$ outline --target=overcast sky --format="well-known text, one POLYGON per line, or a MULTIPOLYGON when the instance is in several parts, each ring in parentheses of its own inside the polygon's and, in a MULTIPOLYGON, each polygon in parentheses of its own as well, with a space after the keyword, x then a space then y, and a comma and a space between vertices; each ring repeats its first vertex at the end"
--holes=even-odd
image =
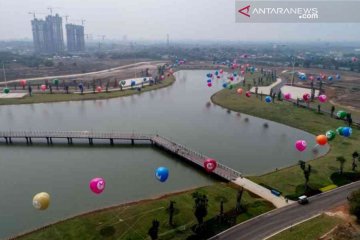
MULTIPOLYGON (((80 23, 75 21, 82 18, 86 19, 85 32, 93 34, 95 38, 99 35, 106 35, 106 39, 122 39, 125 34, 129 40, 165 40, 168 32, 172 40, 226 40, 257 41, 265 40, 274 41, 307 40, 315 41, 320 39, 326 41, 360 41, 360 24, 243 24, 235 23, 235 0, 45 0, 0 0, 0 39, 15 39, 32 38, 30 21, 32 17, 28 12, 50 13, 47 7, 55 7, 54 11, 63 16, 70 15, 69 22, 80 23)), ((38 14, 40 18, 46 14, 38 14)))

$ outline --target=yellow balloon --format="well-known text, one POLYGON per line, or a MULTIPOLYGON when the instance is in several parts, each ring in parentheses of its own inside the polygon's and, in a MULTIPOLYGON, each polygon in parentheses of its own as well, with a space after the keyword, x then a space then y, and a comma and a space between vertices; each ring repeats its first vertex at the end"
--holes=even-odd
POLYGON ((33 198, 33 204, 34 208, 38 209, 39 210, 45 210, 49 207, 50 201, 50 196, 49 194, 45 192, 43 192, 36 194, 33 198))

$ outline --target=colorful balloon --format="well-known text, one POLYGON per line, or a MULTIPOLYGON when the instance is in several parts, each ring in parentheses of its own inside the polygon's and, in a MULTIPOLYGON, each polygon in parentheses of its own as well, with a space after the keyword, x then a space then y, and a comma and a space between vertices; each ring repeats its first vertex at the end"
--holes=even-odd
POLYGON ((326 145, 328 141, 328 138, 324 135, 320 135, 316 137, 316 140, 317 144, 321 145, 322 146, 326 145))
POLYGON ((99 85, 96 89, 97 92, 100 93, 102 92, 102 87, 100 86, 99 85))
POLYGON ((341 77, 338 73, 336 76, 337 81, 338 80, 342 79, 341 78, 341 77))
POLYGON ((223 83, 222 87, 223 85, 223 88, 227 88, 227 83, 223 83))
POLYGON ((352 57, 351 61, 352 59, 352 62, 358 62, 358 58, 354 57, 352 57))
POLYGON ((321 103, 325 103, 327 100, 327 96, 325 95, 320 95, 318 98, 321 103))
POLYGON ((326 136, 328 140, 329 141, 330 141, 334 140, 336 136, 336 132, 332 130, 330 130, 326 132, 326 136))
POLYGON ((249 91, 246 92, 246 97, 250 98, 251 96, 251 92, 249 91))
POLYGON ((314 76, 311 75, 309 78, 310 81, 313 81, 314 80, 314 76))
POLYGON ((350 137, 352 134, 352 128, 348 127, 344 127, 342 130, 342 136, 346 137, 350 137))
POLYGON ((286 93, 284 96, 285 100, 290 100, 291 98, 291 94, 290 93, 286 93))
POLYGON ((337 117, 341 119, 344 119, 347 115, 348 114, 344 111, 341 111, 341 110, 337 112, 337 117))
POLYGON ((233 89, 233 85, 231 84, 229 84, 228 89, 231 89, 229 90, 233 89))
POLYGON ((165 182, 168 178, 169 174, 169 170, 165 167, 158 167, 160 168, 156 169, 155 176, 160 182, 165 182))
POLYGON ((106 183, 104 179, 100 177, 96 177, 98 178, 94 178, 90 181, 89 186, 91 191, 96 194, 100 194, 104 191, 106 183))
POLYGON ((329 81, 332 81, 333 79, 332 75, 331 77, 330 75, 328 78, 329 81))
POLYGON ((305 93, 304 95, 303 93, 303 99, 306 103, 307 102, 309 101, 311 97, 309 93, 305 93))
POLYGON ((343 136, 343 129, 345 128, 342 127, 340 127, 336 129, 336 132, 341 136, 343 136))
POLYGON ((271 103, 272 101, 272 97, 268 96, 266 97, 265 98, 265 102, 267 103, 271 103))
POLYGON ((53 81, 52 81, 54 85, 58 85, 59 84, 59 80, 57 79, 53 79, 53 81))
POLYGON ((40 89, 43 91, 45 91, 47 87, 45 86, 47 85, 41 85, 40 89))
MULTIPOLYGON (((136 85, 136 81, 132 80, 131 83, 131 85, 132 87, 136 85)), ((163 77, 162 75, 161 78, 163 77)))
POLYGON ((212 83, 210 82, 208 83, 207 84, 208 87, 212 87, 212 83))
POLYGON ((215 170, 217 166, 217 162, 213 159, 208 159, 204 161, 204 167, 206 171, 210 173, 214 171, 215 170))
POLYGON ((3 93, 8 94, 10 93, 10 89, 7 87, 6 86, 3 90, 3 93))
POLYGON ((210 79, 208 79, 207 82, 210 83, 213 81, 210 79))
POLYGON ((307 142, 304 140, 298 140, 297 142, 296 140, 295 146, 298 151, 302 152, 306 150, 307 146, 307 142))
POLYGON ((20 84, 22 87, 26 86, 27 82, 26 80, 20 80, 20 84))
POLYGON ((237 92, 240 96, 243 92, 243 89, 242 88, 238 88, 240 89, 237 89, 237 92))
POLYGON ((49 207, 50 201, 50 196, 49 194, 45 192, 43 192, 36 194, 33 198, 32 205, 33 203, 33 207, 39 210, 45 210, 49 207))

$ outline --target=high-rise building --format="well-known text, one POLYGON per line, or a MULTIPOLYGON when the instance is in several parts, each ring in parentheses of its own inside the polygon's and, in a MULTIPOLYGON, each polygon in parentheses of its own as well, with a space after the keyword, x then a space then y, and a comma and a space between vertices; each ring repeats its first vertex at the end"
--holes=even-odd
POLYGON ((40 20, 35 18, 32 22, 32 26, 34 45, 35 51, 39 53, 49 53, 53 54, 56 53, 60 53, 64 51, 63 29, 62 26, 62 18, 57 14, 54 16, 51 15, 47 16, 45 20, 40 20))
POLYGON ((77 52, 84 51, 85 49, 85 44, 84 27, 80 25, 70 24, 66 24, 67 44, 67 50, 70 52, 77 52))

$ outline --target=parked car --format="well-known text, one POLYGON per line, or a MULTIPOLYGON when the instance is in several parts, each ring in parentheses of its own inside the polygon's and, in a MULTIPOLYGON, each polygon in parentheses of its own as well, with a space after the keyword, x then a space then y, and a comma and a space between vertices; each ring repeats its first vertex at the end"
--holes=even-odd
POLYGON ((307 197, 308 196, 302 195, 304 196, 300 196, 298 199, 298 203, 303 205, 309 203, 309 201, 307 197))

